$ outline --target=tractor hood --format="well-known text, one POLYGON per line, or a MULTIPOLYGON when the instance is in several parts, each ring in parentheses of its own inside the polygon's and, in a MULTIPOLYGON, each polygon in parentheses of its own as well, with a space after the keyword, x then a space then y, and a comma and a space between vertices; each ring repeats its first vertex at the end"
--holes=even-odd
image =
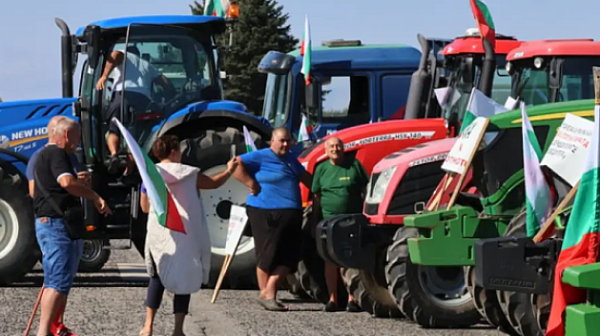
POLYGON ((2 122, 0 125, 0 148, 9 148, 26 156, 29 156, 47 141, 47 124, 52 117, 59 115, 63 115, 77 120, 72 114, 72 103, 78 100, 74 98, 63 98, 59 99, 51 99, 24 101, 6 102, 0 103, 0 119, 2 122))
POLYGON ((388 168, 402 166, 409 167, 436 161, 444 160, 451 149, 458 139, 455 137, 453 138, 447 138, 419 144, 393 153, 387 156, 374 166, 373 173, 380 173, 388 168))

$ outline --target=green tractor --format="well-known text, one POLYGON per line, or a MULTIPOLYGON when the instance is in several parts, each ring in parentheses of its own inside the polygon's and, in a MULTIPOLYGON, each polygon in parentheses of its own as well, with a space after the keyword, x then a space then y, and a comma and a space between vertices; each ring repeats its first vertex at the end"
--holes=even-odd
MULTIPOLYGON (((420 324, 429 327, 444 326, 466 326, 478 323, 482 316, 491 324, 512 335, 543 335, 539 333, 526 333, 516 320, 527 314, 533 315, 531 309, 521 308, 514 310, 510 302, 500 302, 494 291, 484 290, 474 283, 474 243, 481 239, 501 237, 506 234, 517 234, 515 224, 525 204, 521 131, 521 110, 504 113, 490 117, 484 138, 487 145, 476 153, 471 166, 474 183, 481 196, 460 193, 457 198, 457 204, 448 210, 443 203, 437 211, 427 211, 405 218, 404 227, 400 228, 388 250, 388 260, 399 253, 405 253, 406 280, 412 300, 431 317, 428 321, 415 320, 420 324), (447 288, 456 285, 455 298, 440 297, 436 288, 447 288), (445 279, 457 279, 456 273, 464 273, 464 281, 449 284, 445 279)), ((527 42, 510 52, 507 58, 507 69, 512 77, 512 97, 534 106, 527 110, 539 143, 546 150, 567 112, 587 118, 593 118, 593 102, 580 100, 595 97, 591 69, 593 65, 600 64, 600 44, 591 40, 551 40, 527 42)), ((570 187, 558 178, 547 175, 553 181, 555 202, 566 194, 570 187)), ((396 279, 387 279, 389 285, 396 279)))

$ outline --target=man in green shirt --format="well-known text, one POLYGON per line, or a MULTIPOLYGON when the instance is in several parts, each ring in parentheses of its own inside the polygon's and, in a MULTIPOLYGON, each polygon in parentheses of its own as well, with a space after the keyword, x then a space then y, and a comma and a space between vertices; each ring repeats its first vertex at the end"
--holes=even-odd
MULTIPOLYGON (((361 163, 353 158, 345 158, 344 153, 344 145, 341 139, 334 136, 325 141, 325 150, 330 159, 318 165, 315 171, 311 190, 314 195, 312 217, 315 226, 320 220, 330 218, 342 214, 361 213, 363 209, 363 201, 366 194, 366 187, 369 181, 369 177, 361 163)), ((326 263, 325 270, 325 276, 330 298, 324 310, 330 312, 339 310, 337 300, 337 288, 339 269, 336 265, 326 263)), ((355 312, 361 310, 349 294, 348 311, 355 312)))

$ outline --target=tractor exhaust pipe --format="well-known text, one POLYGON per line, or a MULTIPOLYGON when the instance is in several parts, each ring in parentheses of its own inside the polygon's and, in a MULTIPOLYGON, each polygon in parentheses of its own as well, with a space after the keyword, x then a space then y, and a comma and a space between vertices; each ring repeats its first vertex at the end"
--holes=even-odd
POLYGON ((63 98, 69 98, 73 97, 73 78, 72 61, 73 53, 72 46, 73 48, 72 37, 69 28, 65 21, 59 18, 55 18, 55 22, 58 27, 62 32, 61 41, 61 51, 62 90, 62 94, 63 98))
POLYGON ((482 72, 479 86, 479 90, 488 97, 491 97, 492 91, 494 74, 496 70, 496 56, 495 51, 490 41, 483 37, 482 41, 485 54, 483 59, 482 72))
POLYGON ((418 70, 413 73, 411 80, 404 119, 416 119, 422 116, 421 110, 424 92, 429 85, 431 80, 431 75, 427 69, 427 60, 429 56, 430 46, 426 38, 422 35, 418 33, 417 38, 421 46, 422 54, 418 70))

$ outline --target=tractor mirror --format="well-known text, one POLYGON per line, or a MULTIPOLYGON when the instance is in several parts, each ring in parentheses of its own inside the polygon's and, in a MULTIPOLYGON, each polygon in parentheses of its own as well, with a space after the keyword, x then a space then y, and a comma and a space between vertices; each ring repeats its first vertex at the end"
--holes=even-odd
POLYGON ((425 202, 418 202, 414 204, 414 210, 416 214, 419 214, 424 212, 425 210, 425 202))
POLYGON ((318 108, 318 96, 319 98, 318 86, 315 82, 311 82, 305 89, 306 106, 308 110, 318 108))
POLYGON ((95 25, 90 26, 86 27, 84 34, 87 45, 88 65, 93 69, 95 69, 98 63, 101 48, 100 43, 100 37, 101 33, 100 31, 100 27, 95 25))

